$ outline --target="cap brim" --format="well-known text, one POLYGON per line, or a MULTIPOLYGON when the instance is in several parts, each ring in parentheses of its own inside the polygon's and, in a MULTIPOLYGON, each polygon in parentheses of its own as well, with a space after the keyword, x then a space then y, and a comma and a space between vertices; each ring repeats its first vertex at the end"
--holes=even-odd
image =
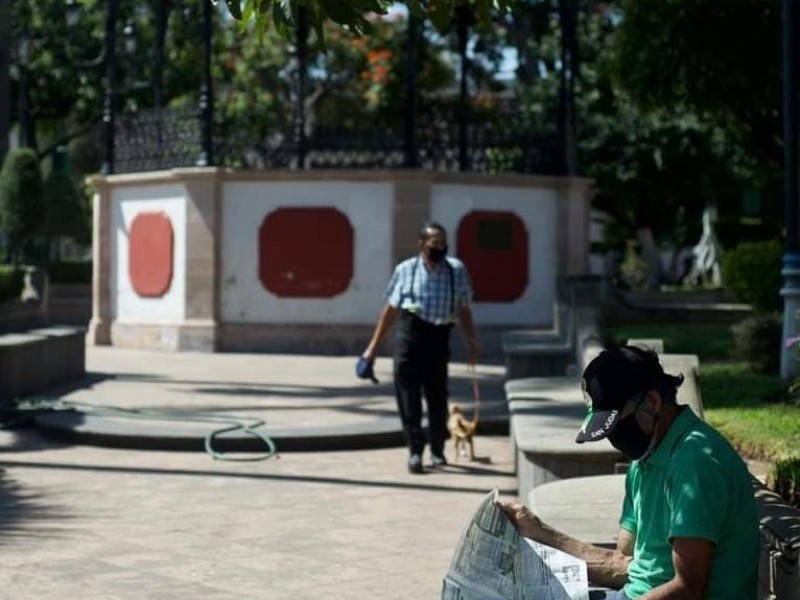
POLYGON ((589 412, 579 432, 576 437, 576 442, 580 443, 598 441, 606 438, 616 425, 619 419, 619 410, 615 409, 605 411, 589 412))

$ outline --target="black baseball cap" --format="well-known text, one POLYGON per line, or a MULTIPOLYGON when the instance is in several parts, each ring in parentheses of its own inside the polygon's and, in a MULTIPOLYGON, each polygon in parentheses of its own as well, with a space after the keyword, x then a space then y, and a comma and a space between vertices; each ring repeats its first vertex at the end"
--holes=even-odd
POLYGON ((617 425, 620 415, 628 401, 640 394, 661 387, 665 374, 655 352, 631 346, 620 346, 603 351, 591 361, 584 371, 581 384, 583 393, 588 407, 588 413, 576 438, 577 443, 598 441, 607 437, 617 425))

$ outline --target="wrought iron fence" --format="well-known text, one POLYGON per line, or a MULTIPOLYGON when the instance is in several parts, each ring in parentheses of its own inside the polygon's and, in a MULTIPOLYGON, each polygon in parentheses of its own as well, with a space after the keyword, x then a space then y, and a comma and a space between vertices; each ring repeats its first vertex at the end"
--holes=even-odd
POLYGON ((200 123, 196 111, 185 109, 145 109, 132 114, 120 115, 117 119, 115 130, 115 172, 120 173, 159 170, 195 165, 201 152, 200 123))
MULTIPOLYGON (((261 169, 395 169, 412 164, 421 169, 433 171, 457 171, 461 169, 460 153, 461 143, 459 125, 454 108, 441 106, 422 111, 416 122, 414 144, 409 146, 401 125, 364 127, 357 131, 318 123, 301 141, 286 126, 269 131, 260 131, 244 124, 216 123, 214 140, 218 165, 236 168, 261 169), (408 148, 414 148, 413 156, 409 156, 408 148)), ((466 170, 487 173, 511 172, 531 174, 558 174, 562 165, 559 138, 555 132, 544 132, 513 111, 503 110, 488 118, 474 119, 466 125, 466 170)), ((201 153, 200 126, 196 111, 164 109, 146 111, 119 117, 116 130, 116 173, 194 166, 201 153)))

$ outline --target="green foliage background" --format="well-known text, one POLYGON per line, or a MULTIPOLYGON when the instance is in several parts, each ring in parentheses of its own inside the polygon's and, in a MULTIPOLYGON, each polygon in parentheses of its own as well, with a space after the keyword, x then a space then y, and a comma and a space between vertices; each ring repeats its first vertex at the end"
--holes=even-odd
POLYGON ((15 266, 9 265, 0 265, 0 303, 15 299, 19 297, 23 287, 24 276, 24 272, 15 266))
POLYGON ((15 262, 20 260, 23 244, 39 232, 44 220, 44 209, 41 174, 37 156, 31 149, 23 148, 10 151, 7 155, 0 173, 0 230, 8 236, 11 259, 15 262))
POLYGON ((723 260, 723 284, 742 302, 751 304, 756 311, 764 313, 778 310, 781 306, 781 299, 779 292, 783 281, 781 273, 783 246, 777 239, 763 242, 745 242, 728 252, 723 260))
MULTIPOLYGON (((705 205, 716 204, 720 215, 720 237, 726 248, 741 238, 780 237, 780 1, 770 0, 620 0, 608 3, 580 3, 577 95, 580 171, 598 184, 595 206, 612 217, 605 246, 622 249, 637 229, 650 228, 658 242, 678 247, 698 241, 700 216, 705 205), (742 190, 758 192, 762 206, 758 215, 742 215, 742 190)), ((310 131, 324 123, 364 134, 401 129, 404 93, 406 33, 404 17, 376 18, 393 4, 387 0, 228 0, 216 7, 213 68, 220 153, 232 166, 266 166, 291 131, 293 111, 291 42, 300 7, 308 9, 313 23, 307 106, 310 131)), ((421 49, 419 80, 422 98, 454 98, 456 79, 454 15, 464 6, 476 14, 470 46, 470 89, 474 117, 504 119, 495 97, 519 97, 518 119, 530 134, 556 134, 559 120, 560 36, 558 11, 546 0, 409 0, 404 4, 430 24, 421 49), (498 81, 493 75, 510 49, 516 53, 517 70, 512 80, 498 81)), ((97 126, 101 119, 103 95, 101 69, 81 66, 101 53, 105 0, 82 0, 81 26, 71 29, 65 24, 63 0, 14 2, 15 23, 29 33, 34 46, 28 70, 36 153, 42 159, 59 146, 68 146, 75 180, 99 168, 97 126)), ((184 3, 170 12, 166 45, 165 98, 170 106, 195 111, 200 84, 202 3, 184 3)), ((151 4, 137 0, 120 0, 120 23, 131 21, 137 28, 140 51, 119 58, 119 109, 124 113, 153 105, 152 90, 140 83, 153 80, 154 13, 151 4)), ((515 169, 521 149, 499 147, 490 152, 491 169, 497 172, 515 169)), ((19 80, 20 64, 12 65, 12 81, 19 80)))

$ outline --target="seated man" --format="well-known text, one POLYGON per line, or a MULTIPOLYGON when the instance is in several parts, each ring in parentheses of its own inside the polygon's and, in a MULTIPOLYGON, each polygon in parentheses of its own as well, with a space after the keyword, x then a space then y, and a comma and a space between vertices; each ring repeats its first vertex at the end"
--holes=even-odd
POLYGON ((603 351, 584 371, 582 385, 589 411, 576 440, 579 444, 608 438, 612 445, 632 459, 625 483, 626 487, 616 551, 581 542, 547 525, 521 504, 502 500, 499 505, 513 521, 522 535, 586 560, 591 582, 622 591, 610 593, 607 598, 750 600, 756 599, 759 550, 758 518, 751 477, 742 459, 719 432, 695 416, 688 407, 676 405, 676 395, 683 378, 665 374, 655 353, 627 346, 603 351))

